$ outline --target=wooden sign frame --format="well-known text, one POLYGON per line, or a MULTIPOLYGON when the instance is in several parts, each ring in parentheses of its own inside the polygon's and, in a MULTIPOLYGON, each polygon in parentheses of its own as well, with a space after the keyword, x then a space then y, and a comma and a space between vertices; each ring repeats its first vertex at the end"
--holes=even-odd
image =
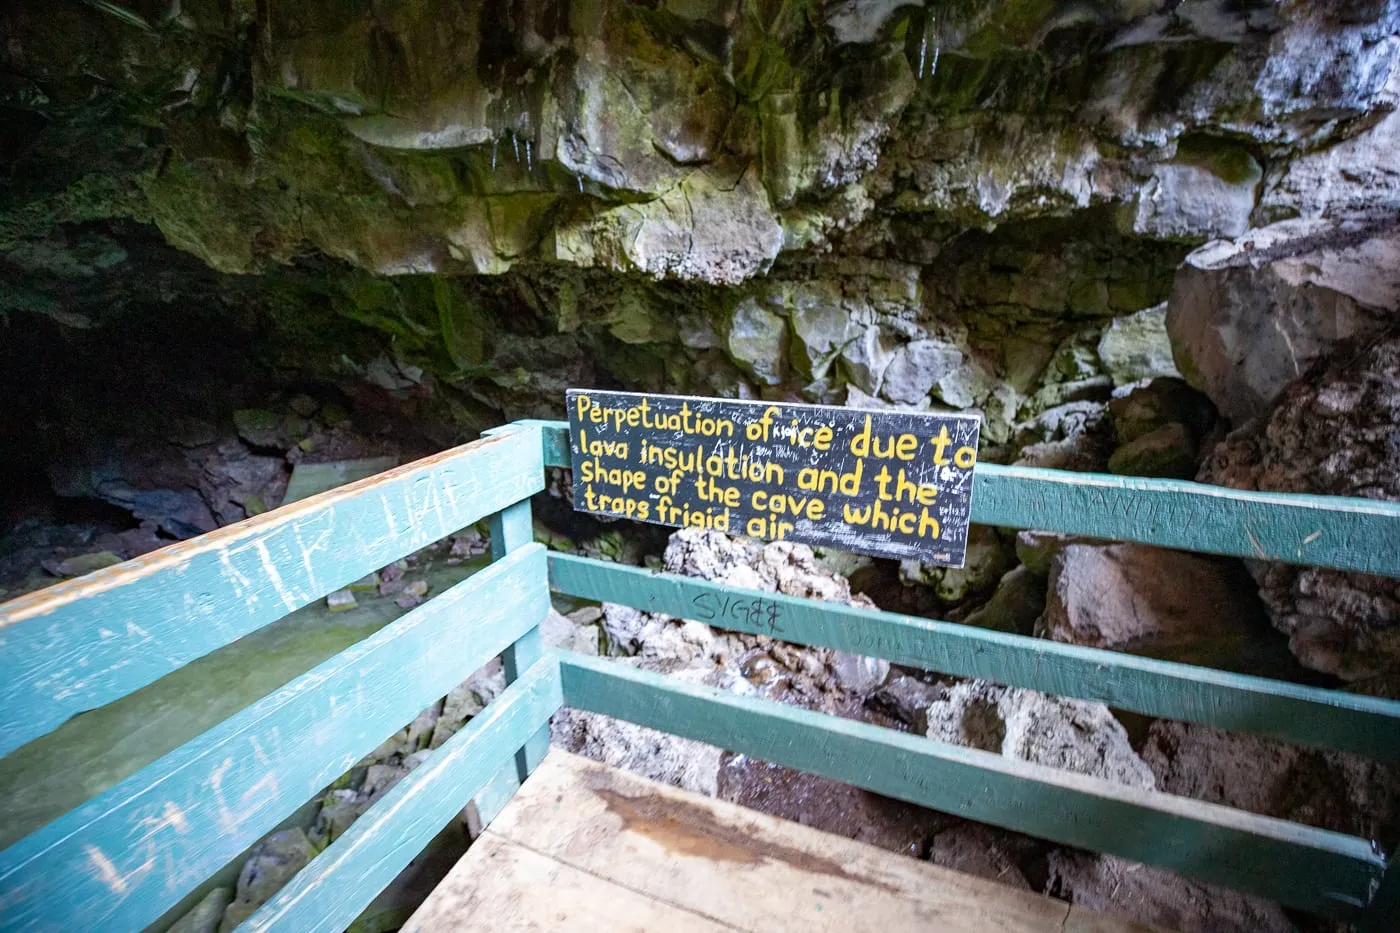
POLYGON ((855 409, 803 404, 571 389, 567 393, 575 510, 677 527, 698 527, 771 540, 791 540, 877 556, 915 559, 935 565, 961 567, 965 558, 980 422, 977 415, 855 409))

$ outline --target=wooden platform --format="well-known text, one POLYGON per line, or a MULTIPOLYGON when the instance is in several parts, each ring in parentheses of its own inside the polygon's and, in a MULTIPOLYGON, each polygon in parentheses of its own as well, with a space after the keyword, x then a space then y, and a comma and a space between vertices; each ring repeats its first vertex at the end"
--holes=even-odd
POLYGON ((678 790, 554 749, 503 812, 404 927, 404 933, 571 931, 711 933, 797 930, 824 933, 923 931, 942 933, 1148 933, 1152 929, 889 852, 720 801, 678 790))

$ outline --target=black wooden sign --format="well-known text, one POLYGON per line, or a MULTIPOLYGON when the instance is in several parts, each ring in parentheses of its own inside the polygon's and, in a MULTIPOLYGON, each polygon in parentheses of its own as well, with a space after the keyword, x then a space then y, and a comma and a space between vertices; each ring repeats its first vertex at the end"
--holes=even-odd
POLYGON ((674 526, 699 527, 772 540, 792 540, 880 556, 916 559, 958 568, 964 564, 980 421, 973 415, 870 411, 823 406, 578 390, 567 391, 571 436, 574 505, 577 510, 674 526))

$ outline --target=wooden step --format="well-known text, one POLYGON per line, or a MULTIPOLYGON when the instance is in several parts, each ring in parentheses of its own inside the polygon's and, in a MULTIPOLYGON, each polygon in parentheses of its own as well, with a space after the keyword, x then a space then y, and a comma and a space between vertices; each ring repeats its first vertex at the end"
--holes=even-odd
POLYGON ((773 933, 776 929, 823 933, 934 931, 941 933, 1149 933, 1154 929, 903 856, 734 805, 663 785, 554 749, 480 839, 405 926, 405 933, 447 933, 451 931, 648 931, 773 933))

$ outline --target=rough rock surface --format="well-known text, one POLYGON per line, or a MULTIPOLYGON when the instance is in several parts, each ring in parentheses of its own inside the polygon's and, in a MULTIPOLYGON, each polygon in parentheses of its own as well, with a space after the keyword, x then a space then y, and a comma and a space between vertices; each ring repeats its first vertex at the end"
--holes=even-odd
MULTIPOLYGON (((1341 347, 1319 370, 1289 387, 1256 430, 1217 446, 1198 478, 1235 488, 1400 500, 1400 338, 1390 336, 1341 347)), ((1352 681, 1380 675, 1400 667, 1400 581, 1323 569, 1259 563, 1252 568, 1274 625, 1288 635, 1293 651, 1305 665, 1352 681)))
POLYGON ((551 742, 570 751, 657 781, 709 796, 716 796, 723 749, 585 711, 568 709, 555 716, 551 726, 551 742))
POLYGON ((1290 746, 1256 736, 1222 731, 1201 725, 1159 720, 1151 725, 1141 755, 1157 776, 1160 790, 1382 842, 1387 849, 1395 844, 1400 813, 1400 771, 1357 756, 1290 746))
POLYGON ((1049 857, 1050 879, 1047 891, 1090 909, 1121 915, 1183 933, 1294 933, 1295 925, 1277 904, 1119 858, 1066 849, 1053 851, 1049 857))
POLYGON ((1055 768, 1069 770, 1136 787, 1152 789, 1156 783, 1152 772, 1131 746, 1127 732, 1105 706, 1016 688, 1009 688, 976 680, 956 684, 926 709, 928 738, 964 745, 1055 768))
POLYGON ((1133 544, 1120 543, 1108 545, 1071 544, 1060 549, 1050 564, 1048 597, 1041 626, 1049 638, 1063 642, 1205 663, 1227 654, 1231 644, 1242 646, 1269 631, 1248 573, 1235 561, 1133 544))

